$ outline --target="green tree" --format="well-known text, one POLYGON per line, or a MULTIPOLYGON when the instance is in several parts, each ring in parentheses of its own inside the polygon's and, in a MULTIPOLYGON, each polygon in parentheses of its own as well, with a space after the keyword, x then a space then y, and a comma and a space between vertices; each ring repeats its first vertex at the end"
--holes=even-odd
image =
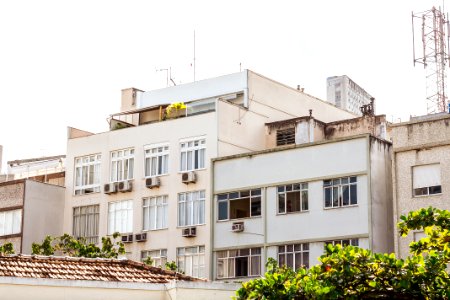
POLYGON ((13 254, 15 253, 13 245, 11 242, 9 242, 0 246, 0 255, 8 255, 13 254))
POLYGON ((401 217, 401 221, 398 225, 402 236, 407 235, 410 230, 424 230, 427 236, 419 241, 411 243, 410 248, 411 255, 405 259, 397 259, 394 254, 377 254, 365 249, 349 246, 343 248, 339 245, 335 246, 330 244, 326 245, 324 253, 319 259, 319 264, 308 269, 301 268, 295 272, 284 267, 277 267, 273 260, 268 262, 268 271, 263 278, 253 280, 243 283, 242 287, 236 292, 236 299, 387 299, 450 299, 450 278, 446 267, 450 260, 449 252, 450 240, 449 236, 450 222, 450 212, 429 207, 413 212, 401 217))
POLYGON ((54 255, 56 251, 65 255, 75 257, 100 258, 118 258, 118 255, 126 253, 123 243, 115 240, 121 235, 117 232, 112 235, 114 241, 109 237, 102 237, 102 242, 100 247, 92 243, 87 243, 84 238, 75 238, 71 235, 65 234, 59 237, 55 237, 47 236, 41 244, 37 243, 32 243, 32 254, 41 255, 54 255))

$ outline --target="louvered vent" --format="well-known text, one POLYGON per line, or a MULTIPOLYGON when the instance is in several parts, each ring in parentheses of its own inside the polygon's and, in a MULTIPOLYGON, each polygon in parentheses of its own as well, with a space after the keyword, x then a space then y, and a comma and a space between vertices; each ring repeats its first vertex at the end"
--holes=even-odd
POLYGON ((290 144, 294 144, 295 142, 295 127, 286 129, 278 130, 277 129, 277 134, 276 138, 277 146, 287 145, 290 144))

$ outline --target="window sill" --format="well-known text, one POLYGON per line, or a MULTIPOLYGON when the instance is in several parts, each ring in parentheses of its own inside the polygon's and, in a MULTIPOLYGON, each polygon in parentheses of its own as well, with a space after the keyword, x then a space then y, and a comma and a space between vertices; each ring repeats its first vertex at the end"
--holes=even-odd
POLYGON ((284 213, 277 213, 276 216, 281 216, 289 215, 302 214, 311 212, 309 210, 305 210, 303 211, 288 212, 284 213))
POLYGON ((441 196, 444 194, 442 193, 438 193, 436 194, 420 195, 414 196, 413 194, 413 198, 419 198, 417 199, 431 197, 441 196))
POLYGON ((164 174, 149 176, 144 176, 143 180, 147 179, 148 178, 163 177, 171 175, 168 173, 164 173, 164 174))
POLYGON ((249 217, 233 219, 216 220, 217 223, 236 222, 247 220, 256 219, 260 219, 263 217, 261 216, 255 216, 253 217, 249 217))
POLYGON ((153 232, 166 230, 170 229, 167 227, 166 228, 154 229, 143 229, 142 232, 153 232))
POLYGON ((179 226, 181 225, 177 225, 176 229, 177 228, 184 228, 193 227, 200 226, 204 226, 207 224, 205 223, 201 224, 187 225, 179 226))
POLYGON ((13 238, 17 237, 21 237, 22 235, 22 233, 13 233, 15 234, 2 235, 1 234, 0 239, 13 238))
POLYGON ((101 191, 97 191, 99 192, 94 192, 79 194, 75 194, 74 192, 73 196, 77 197, 82 196, 89 196, 89 195, 101 193, 101 191))
POLYGON ((345 206, 331 207, 325 207, 322 209, 326 210, 341 209, 343 209, 352 207, 356 207, 359 205, 357 204, 354 204, 345 206))
POLYGON ((195 169, 182 171, 178 171, 178 174, 187 173, 187 172, 200 171, 206 170, 208 168, 204 167, 206 168, 195 169))

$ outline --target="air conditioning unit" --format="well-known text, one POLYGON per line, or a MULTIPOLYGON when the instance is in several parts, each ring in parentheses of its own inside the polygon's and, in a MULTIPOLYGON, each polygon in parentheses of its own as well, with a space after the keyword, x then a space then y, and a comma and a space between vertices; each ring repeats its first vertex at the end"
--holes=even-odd
POLYGON ((122 181, 118 183, 118 190, 121 192, 127 192, 132 191, 132 181, 122 181))
POLYGON ((196 227, 188 227, 183 229, 182 230, 182 236, 185 237, 195 237, 196 235, 196 227))
POLYGON ((236 222, 232 224, 232 228, 231 231, 234 232, 240 232, 244 231, 244 222, 236 222))
POLYGON ((115 183, 106 183, 108 184, 104 184, 104 188, 103 189, 105 194, 108 194, 117 193, 117 184, 115 183))
POLYGON ((137 234, 136 233, 135 238, 137 242, 142 242, 147 240, 147 233, 143 233, 139 234, 137 234))
POLYGON ((146 187, 151 189, 155 187, 159 187, 160 185, 160 178, 158 177, 150 177, 152 178, 147 178, 145 179, 145 183, 146 187))
POLYGON ((128 243, 133 242, 133 234, 129 234, 131 235, 122 235, 121 237, 121 241, 124 243, 128 243))
POLYGON ((197 182, 196 181, 196 176, 195 172, 191 171, 190 172, 182 173, 182 182, 186 184, 193 183, 197 182))

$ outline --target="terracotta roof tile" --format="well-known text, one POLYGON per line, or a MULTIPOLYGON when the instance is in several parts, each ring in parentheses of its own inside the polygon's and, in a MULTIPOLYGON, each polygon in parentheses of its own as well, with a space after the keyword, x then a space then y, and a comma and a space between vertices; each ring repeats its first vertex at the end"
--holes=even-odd
POLYGON ((77 258, 67 257, 18 255, 0 256, 0 276, 36 278, 46 278, 72 280, 82 280, 124 282, 157 283, 166 283, 172 280, 197 281, 202 281, 204 280, 195 278, 171 271, 145 265, 145 264, 128 260, 106 259, 77 258))

